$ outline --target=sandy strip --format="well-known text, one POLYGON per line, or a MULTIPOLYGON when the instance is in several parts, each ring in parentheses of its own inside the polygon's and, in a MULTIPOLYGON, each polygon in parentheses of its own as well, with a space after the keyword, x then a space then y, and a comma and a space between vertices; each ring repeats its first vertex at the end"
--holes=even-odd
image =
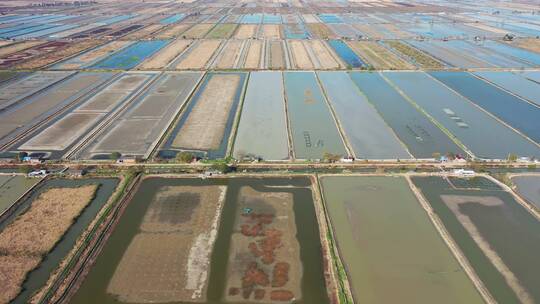
POLYGON ((460 212, 460 204, 474 203, 486 206, 500 206, 505 204, 500 198, 496 197, 486 196, 482 197, 478 196, 456 195, 441 195, 441 198, 454 214, 482 251, 495 267, 502 275, 508 284, 523 304, 533 304, 534 300, 520 284, 519 280, 508 267, 500 257, 496 251, 492 249, 488 241, 484 239, 473 222, 470 217, 460 212))
POLYGON ((215 52, 218 49, 222 42, 221 40, 202 40, 199 44, 194 46, 194 49, 191 49, 187 55, 176 65, 176 69, 201 69, 205 67, 207 63, 215 52))
POLYGON ((256 31, 258 27, 258 25, 250 24, 243 24, 238 27, 236 34, 235 33, 234 38, 239 39, 247 39, 252 38, 256 36, 256 31))
POLYGON ((233 104, 237 88, 241 79, 240 75, 234 74, 214 74, 204 88, 204 90, 197 100, 192 100, 197 102, 188 117, 172 144, 173 147, 198 150, 211 150, 219 148, 225 129, 229 114, 233 104))
POLYGON ((142 63, 137 69, 160 69, 164 67, 181 53, 188 47, 192 44, 192 40, 187 40, 179 39, 181 40, 176 40, 168 45, 164 48, 155 54, 150 58, 142 63))
POLYGON ((262 41, 258 40, 252 40, 247 51, 246 60, 245 58, 244 68, 251 69, 258 69, 260 66, 261 54, 263 43, 262 41))

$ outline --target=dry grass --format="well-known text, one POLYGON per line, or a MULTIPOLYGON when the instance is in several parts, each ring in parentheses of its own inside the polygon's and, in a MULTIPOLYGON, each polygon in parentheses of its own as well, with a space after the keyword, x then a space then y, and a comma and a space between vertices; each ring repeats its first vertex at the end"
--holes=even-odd
POLYGON ((262 25, 261 33, 261 37, 267 39, 280 39, 281 37, 281 29, 280 25, 268 24, 264 24, 266 25, 262 25))
POLYGON ((207 33, 214 25, 215 24, 197 24, 182 34, 182 37, 186 39, 198 39, 204 37, 207 33))
POLYGON ((42 259, 56 244, 92 199, 98 187, 96 184, 73 188, 51 188, 40 194, 32 203, 29 209, 20 215, 0 233, 0 303, 10 302, 20 291, 21 285, 28 273, 37 266, 42 259))
POLYGON ((310 32, 316 37, 322 39, 327 39, 332 38, 336 36, 333 32, 327 25, 320 23, 309 23, 307 24, 306 24, 310 32))
POLYGON ((243 43, 243 41, 239 40, 229 40, 229 41, 223 50, 215 65, 216 69, 231 69, 235 67, 240 55, 243 43))
POLYGON ((269 54, 266 56, 270 55, 269 62, 269 68, 274 69, 280 69, 285 68, 285 53, 283 49, 282 41, 268 41, 269 46, 268 51, 269 49, 269 54))
POLYGON ((152 24, 150 25, 142 28, 121 38, 123 40, 139 40, 144 38, 148 38, 151 34, 156 32, 165 26, 161 24, 152 24))
POLYGON ((335 58, 332 54, 332 51, 326 46, 324 41, 320 40, 309 40, 304 42, 313 49, 313 52, 319 63, 321 69, 332 69, 339 68, 340 64, 335 58))

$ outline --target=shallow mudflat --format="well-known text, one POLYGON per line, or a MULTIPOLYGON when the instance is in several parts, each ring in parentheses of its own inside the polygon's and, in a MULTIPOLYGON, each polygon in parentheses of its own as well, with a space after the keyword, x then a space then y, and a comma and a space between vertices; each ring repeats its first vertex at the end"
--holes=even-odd
POLYGON ((466 257, 495 300, 501 303, 536 303, 540 297, 540 292, 537 287, 540 281, 540 266, 537 262, 537 253, 540 249, 540 222, 515 200, 512 194, 503 190, 491 181, 483 177, 475 177, 468 186, 466 179, 448 181, 440 177, 414 177, 413 181, 420 189, 466 257), (477 178, 482 182, 474 182, 477 178))
POLYGON ((482 299, 477 291, 434 227, 425 211, 417 200, 403 177, 373 177, 346 176, 338 177, 326 176, 321 179, 325 203, 328 210, 340 253, 351 283, 355 302, 364 303, 483 303, 482 299))

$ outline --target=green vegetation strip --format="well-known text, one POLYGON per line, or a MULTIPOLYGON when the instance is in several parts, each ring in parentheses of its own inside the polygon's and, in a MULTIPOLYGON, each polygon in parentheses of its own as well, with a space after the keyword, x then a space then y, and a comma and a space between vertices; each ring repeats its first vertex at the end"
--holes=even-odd
POLYGON ((338 295, 340 304, 350 304, 354 303, 347 291, 345 284, 348 280, 347 274, 345 269, 338 255, 337 249, 332 232, 332 228, 330 220, 328 217, 328 211, 326 207, 325 202, 318 175, 316 173, 317 190, 321 199, 321 204, 324 212, 323 216, 325 221, 327 225, 327 229, 326 234, 330 249, 331 257, 338 276, 338 282, 339 286, 338 295))
POLYGON ((129 192, 136 183, 137 179, 140 175, 139 174, 130 172, 124 176, 124 180, 118 187, 117 191, 114 193, 110 203, 94 225, 91 230, 86 236, 84 240, 62 271, 54 281, 41 299, 37 303, 42 304, 49 303, 56 291, 80 259, 83 253, 94 238, 96 232, 110 214, 112 211, 116 212, 119 210, 115 208, 124 196, 124 194, 129 192))

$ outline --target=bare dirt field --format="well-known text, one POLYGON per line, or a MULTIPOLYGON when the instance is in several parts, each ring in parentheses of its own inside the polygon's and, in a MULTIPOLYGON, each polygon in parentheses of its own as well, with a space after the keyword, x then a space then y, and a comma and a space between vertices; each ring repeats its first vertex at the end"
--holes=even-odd
POLYGON ((313 69, 314 67, 313 63, 311 62, 310 57, 304 45, 301 40, 289 40, 288 45, 292 52, 294 67, 298 69, 313 69))
POLYGON ((309 48, 310 46, 319 64, 319 68, 324 69, 335 69, 341 67, 340 63, 335 59, 337 55, 333 55, 331 50, 326 46, 324 41, 320 40, 306 40, 305 45, 309 48))
POLYGON ((237 74, 214 74, 204 88, 204 90, 197 100, 192 100, 197 102, 173 142, 172 146, 179 148, 199 150, 210 150, 217 149, 220 145, 224 133, 227 120, 234 101, 237 88, 240 83, 241 76, 237 74))
POLYGON ((97 40, 84 40, 84 41, 71 44, 58 50, 39 56, 38 56, 20 64, 16 65, 16 68, 21 69, 34 69, 48 65, 81 52, 86 49, 91 48, 103 43, 103 41, 97 40))
POLYGON ((307 27, 312 34, 317 38, 322 39, 326 39, 333 38, 336 36, 335 35, 332 31, 327 25, 320 23, 309 23, 308 22, 307 27))
POLYGON ((220 216, 226 190, 226 186, 167 186, 162 188, 151 202, 140 226, 140 231, 133 239, 124 254, 107 288, 108 293, 115 295, 121 302, 136 303, 152 303, 205 301, 212 248, 218 232, 220 216))
POLYGON ((25 41, 0 48, 0 58, 7 55, 38 45, 43 43, 46 41, 33 40, 31 41, 25 41))
POLYGON ((296 226, 293 207, 293 197, 291 193, 268 192, 259 192, 245 185, 240 191, 234 230, 231 241, 227 274, 226 294, 225 299, 231 302, 249 301, 266 303, 271 302, 289 302, 295 299, 301 299, 301 281, 303 272, 300 259, 300 245, 296 237, 296 226), (241 210, 251 210, 247 212, 241 210))
POLYGON ((248 24, 243 24, 238 27, 238 28, 235 34, 234 38, 239 39, 246 39, 253 38, 256 36, 256 32, 258 28, 258 25, 248 24))
POLYGON ((350 41, 349 46, 363 58, 367 60, 369 64, 378 69, 413 69, 414 67, 397 56, 379 44, 375 42, 371 41, 350 41))
POLYGON ((160 69, 165 67, 169 63, 186 49, 190 46, 193 40, 187 40, 179 39, 171 43, 148 59, 143 62, 137 69, 160 69))
POLYGON ((179 36, 190 27, 192 26, 191 24, 187 24, 181 23, 182 24, 177 24, 167 27, 153 36, 156 39, 170 39, 175 38, 179 36))
POLYGON ((281 26, 276 24, 265 24, 261 26, 260 33, 260 37, 266 39, 281 39, 281 26))
POLYGON ((92 199, 97 189, 98 185, 88 185, 75 188, 51 188, 40 194, 32 203, 29 209, 4 228, 0 235, 0 303, 7 303, 19 293, 22 283, 28 272, 35 268, 43 258, 54 246, 60 239, 71 225, 75 219, 92 199))
POLYGON ((205 67, 212 56, 222 43, 222 40, 202 40, 198 45, 194 45, 192 49, 188 51, 184 58, 176 65, 176 69, 201 69, 205 67))
POLYGON ((197 24, 192 27, 182 34, 182 38, 187 39, 199 39, 205 36, 214 25, 215 24, 197 24))
POLYGON ((230 69, 235 68, 241 54, 242 46, 244 45, 244 41, 240 40, 228 40, 228 42, 225 46, 215 64, 215 68, 220 69, 230 69))
POLYGON ((260 67, 261 55, 263 44, 263 42, 258 40, 252 40, 250 43, 249 48, 246 55, 244 64, 244 68, 251 69, 257 69, 260 67))
POLYGON ((77 69, 89 64, 100 58, 119 50, 131 43, 130 41, 113 41, 99 48, 92 50, 81 55, 77 57, 75 61, 63 64, 58 68, 65 69, 77 69))
POLYGON ((283 46, 282 41, 268 41, 268 49, 266 55, 268 58, 268 67, 271 69, 282 69, 286 68, 285 55, 286 55, 283 49, 283 46))

